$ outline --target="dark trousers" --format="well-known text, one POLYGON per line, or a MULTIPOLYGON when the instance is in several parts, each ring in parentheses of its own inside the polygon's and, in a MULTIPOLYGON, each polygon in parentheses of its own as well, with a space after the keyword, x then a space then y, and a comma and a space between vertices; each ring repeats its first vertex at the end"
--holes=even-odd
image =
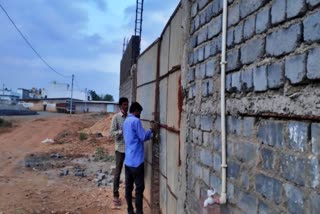
POLYGON ((135 197, 136 213, 139 214, 143 214, 143 192, 145 187, 144 184, 144 163, 143 163, 137 167, 129 167, 125 165, 125 192, 128 208, 128 212, 129 214, 134 213, 133 211, 132 198, 133 185, 135 184, 135 197))
POLYGON ((113 195, 115 198, 119 198, 119 189, 120 177, 123 165, 123 164, 125 157, 125 153, 120 153, 122 152, 115 151, 116 167, 114 175, 113 186, 113 195))

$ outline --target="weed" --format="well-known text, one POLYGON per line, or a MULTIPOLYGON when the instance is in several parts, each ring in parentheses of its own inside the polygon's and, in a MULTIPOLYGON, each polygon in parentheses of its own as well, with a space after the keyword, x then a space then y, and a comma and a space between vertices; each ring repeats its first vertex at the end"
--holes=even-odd
POLYGON ((86 133, 82 133, 82 131, 79 135, 79 139, 82 141, 86 140, 87 138, 88 140, 88 137, 86 133))
POLYGON ((106 153, 103 148, 99 147, 97 148, 96 149, 94 160, 95 161, 111 162, 115 160, 115 157, 106 153))
POLYGON ((0 118, 0 127, 12 127, 12 123, 3 119, 4 118, 0 118))

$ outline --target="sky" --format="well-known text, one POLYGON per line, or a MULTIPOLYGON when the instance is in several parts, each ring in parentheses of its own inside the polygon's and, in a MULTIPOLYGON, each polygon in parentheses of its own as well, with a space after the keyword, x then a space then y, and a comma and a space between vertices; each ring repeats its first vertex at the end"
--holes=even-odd
MULTIPOLYGON (((52 81, 71 84, 71 74, 75 75, 74 90, 93 90, 100 94, 111 94, 117 101, 119 94, 120 62, 122 55, 124 38, 130 38, 134 33, 134 27, 136 0, 0 0, 2 6, 32 46, 41 56, 58 74, 53 71, 40 60, 19 34, 4 12, 0 8, 0 87, 4 86, 14 91, 18 88, 47 88, 52 81)), ((178 4, 180 0, 144 0, 144 8, 141 45, 142 51, 158 38, 164 27, 178 4)))

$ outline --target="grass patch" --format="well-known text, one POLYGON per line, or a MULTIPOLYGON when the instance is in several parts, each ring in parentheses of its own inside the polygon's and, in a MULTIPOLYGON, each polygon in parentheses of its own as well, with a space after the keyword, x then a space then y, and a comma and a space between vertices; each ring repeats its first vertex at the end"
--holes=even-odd
POLYGON ((80 141, 83 141, 88 139, 88 135, 85 133, 80 133, 79 136, 80 141))
POLYGON ((3 119, 4 118, 0 118, 0 127, 4 127, 4 128, 8 127, 12 127, 12 123, 3 119))
POLYGON ((115 160, 115 157, 106 153, 103 148, 99 147, 95 149, 97 150, 96 151, 94 157, 94 161, 95 161, 111 162, 115 160))

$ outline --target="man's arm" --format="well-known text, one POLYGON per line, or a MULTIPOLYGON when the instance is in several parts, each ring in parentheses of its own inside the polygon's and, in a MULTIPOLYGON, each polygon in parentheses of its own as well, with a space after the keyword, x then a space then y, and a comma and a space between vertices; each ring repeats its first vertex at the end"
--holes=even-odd
POLYGON ((112 120, 112 123, 109 134, 110 134, 111 137, 116 138, 120 136, 121 134, 122 136, 122 130, 120 129, 119 128, 116 116, 118 115, 115 115, 112 120))
POLYGON ((138 137, 141 142, 144 142, 151 139, 152 134, 152 130, 150 129, 149 128, 146 132, 144 129, 142 125, 142 122, 139 120, 137 120, 136 125, 136 129, 138 137))

